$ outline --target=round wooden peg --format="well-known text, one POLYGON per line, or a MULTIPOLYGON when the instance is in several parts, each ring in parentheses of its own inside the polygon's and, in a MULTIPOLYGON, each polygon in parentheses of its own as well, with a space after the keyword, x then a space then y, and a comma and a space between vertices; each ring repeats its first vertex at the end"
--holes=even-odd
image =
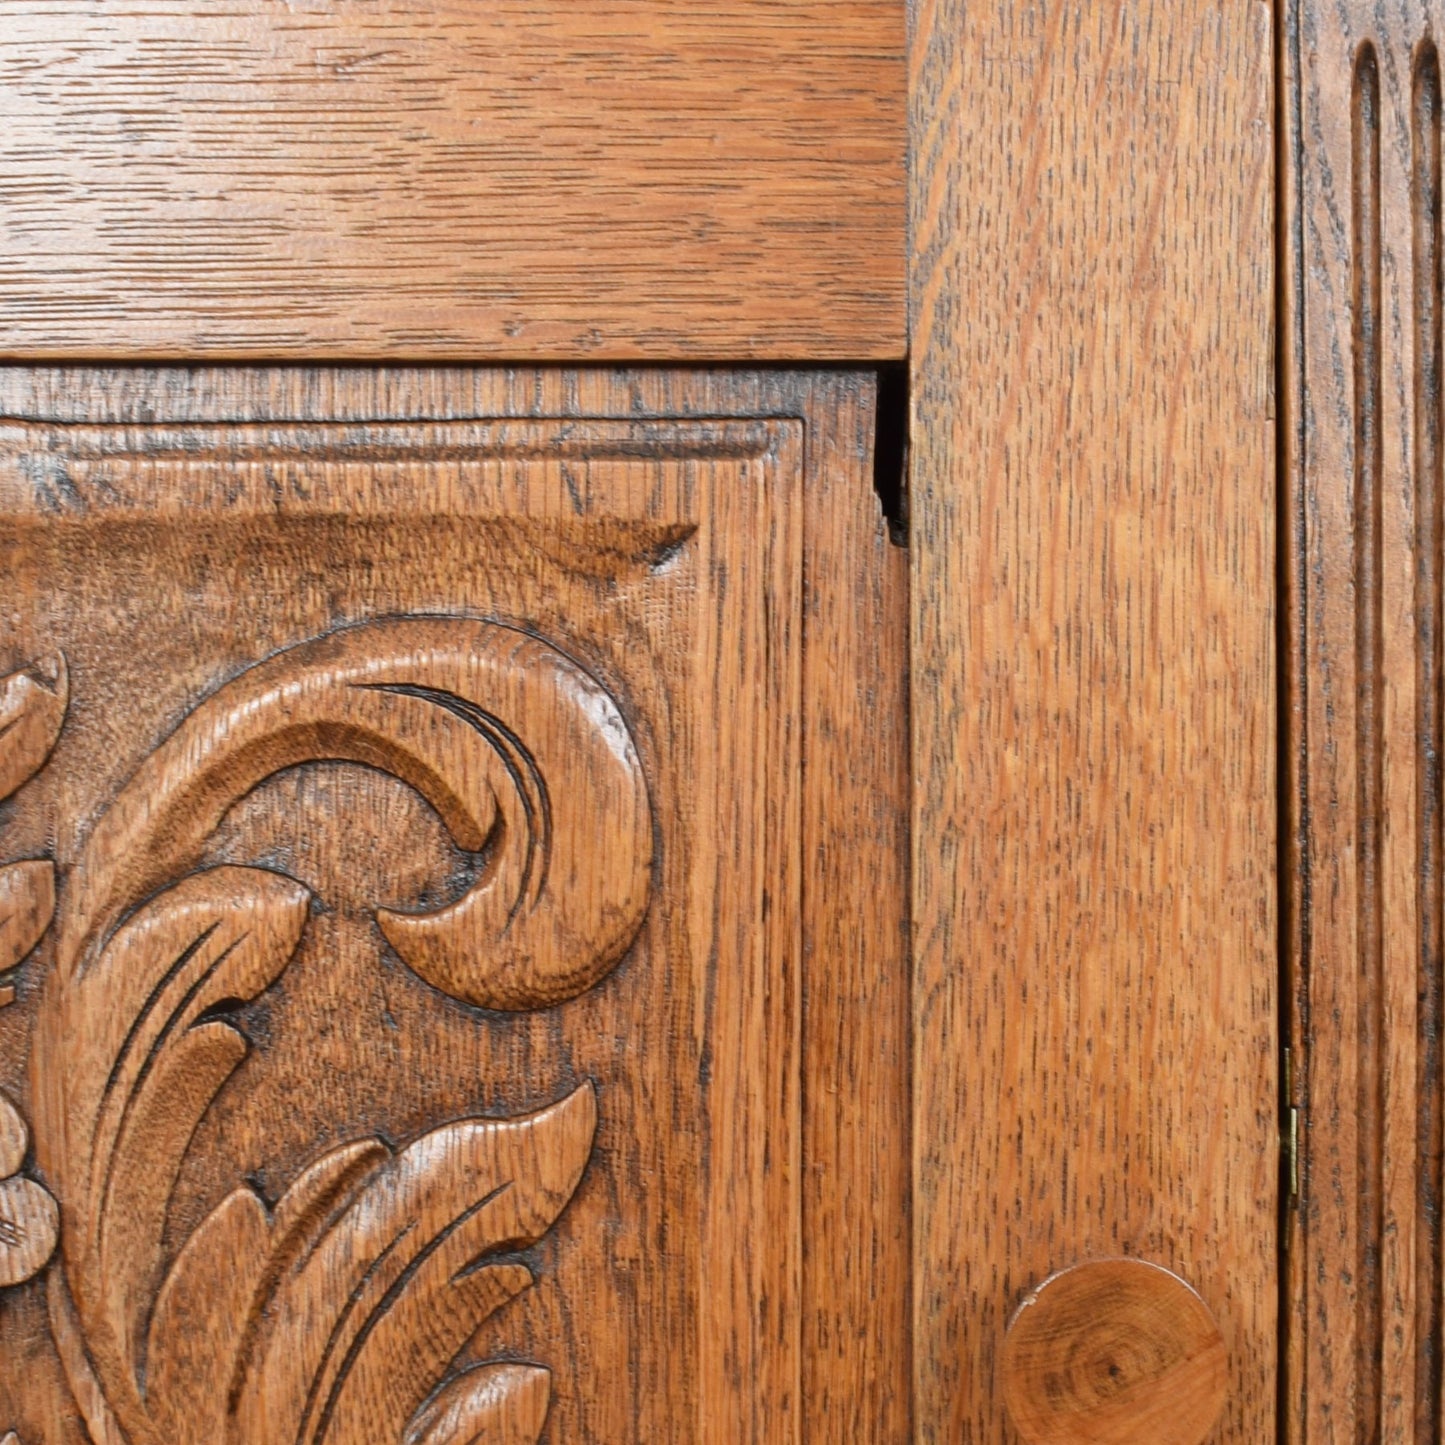
POLYGON ((1217 1323, 1202 1299, 1183 1279, 1160 1267, 1131 1258, 1087 1262, 1050 1277, 1023 1302, 1007 1330, 1001 1357, 1002 1394, 1016 1429, 1029 1445, 1202 1445, 1222 1412, 1227 1389, 1228 1355, 1217 1323))

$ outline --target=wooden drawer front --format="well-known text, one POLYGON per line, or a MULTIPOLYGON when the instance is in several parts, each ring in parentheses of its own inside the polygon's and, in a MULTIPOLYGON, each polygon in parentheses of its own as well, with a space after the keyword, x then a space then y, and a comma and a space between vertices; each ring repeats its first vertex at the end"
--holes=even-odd
MULTIPOLYGON (((34 1147, 14 1174, 32 1237, 59 1203, 59 1250, 0 1305, 0 1427, 12 1416, 26 1445, 81 1441, 436 1441, 470 1437, 580 1441, 793 1439, 829 1315, 852 1320, 851 1285, 807 1277, 805 1254, 867 1253, 865 1326, 905 1307, 902 995, 869 1017, 847 1003, 845 975, 897 955, 902 892, 880 905, 836 970, 805 907, 809 701, 805 655, 805 442, 832 385, 825 455, 843 402, 867 409, 866 386, 797 382, 791 415, 590 417, 572 379, 572 415, 504 415, 526 378, 469 374, 493 406, 466 418, 460 378, 268 373, 153 373, 67 422, 34 374, 12 373, 0 445, 0 566, 7 578, 2 779, 18 792, 3 821, 5 880, 31 902, 58 880, 54 925, 7 981, 16 1000, 0 1012, 0 1107, 33 1128, 34 1147), (881 1093, 804 1107, 804 1079, 826 1027, 834 1081, 838 1042, 883 1049, 881 1093), (891 1112, 892 1141, 842 1156, 826 1141, 854 1128, 882 1137, 875 1108, 891 1112), (864 1208, 882 1166, 886 1216, 864 1208), (805 1017, 805 957, 820 1000, 805 1017)), ((890 1343, 846 1409, 885 1412, 902 1375, 890 1343)))

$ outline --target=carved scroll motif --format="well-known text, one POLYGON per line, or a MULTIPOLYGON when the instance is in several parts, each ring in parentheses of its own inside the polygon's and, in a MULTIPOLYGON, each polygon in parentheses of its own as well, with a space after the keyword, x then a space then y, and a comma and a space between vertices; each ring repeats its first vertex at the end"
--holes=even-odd
POLYGON ((228 1014, 270 987, 286 969, 308 923, 310 891, 288 876, 256 867, 199 868, 208 838, 231 805, 272 774, 305 761, 342 760, 381 768, 413 786, 434 805, 459 846, 483 856, 478 880, 457 900, 428 914, 377 910, 379 930, 417 975, 459 1000, 510 1011, 551 1006, 596 985, 632 945, 647 909, 652 853, 651 814, 639 758, 615 701, 585 670, 536 637, 499 625, 453 618, 374 623, 296 647, 248 670, 198 707, 138 770, 97 825, 69 878, 32 1058, 39 1162, 64 1204, 63 1272, 50 1277, 51 1324, 78 1402, 97 1444, 434 1445, 473 1440, 535 1441, 546 1418, 551 1376, 541 1367, 494 1363, 447 1375, 484 1318, 532 1282, 526 1265, 494 1256, 534 1243, 560 1216, 586 1169, 597 1119, 591 1084, 526 1118, 462 1118, 394 1150, 378 1139, 355 1140, 316 1158, 274 1203, 243 1184, 226 1197, 168 1261, 162 1244, 170 1199, 194 1130, 249 1048, 228 1014))

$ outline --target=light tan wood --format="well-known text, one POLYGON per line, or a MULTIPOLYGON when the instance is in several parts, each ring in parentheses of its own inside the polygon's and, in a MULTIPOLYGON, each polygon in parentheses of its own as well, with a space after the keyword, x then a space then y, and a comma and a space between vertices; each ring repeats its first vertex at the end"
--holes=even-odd
POLYGON ((1199 1296, 1176 1275, 1140 1260, 1117 1259, 1080 1264, 1051 1277, 1025 1299, 1007 1330, 1000 1365, 1003 1394, 1016 1430, 1032 1445, 1202 1445, 1221 1414, 1227 1390, 1228 1353, 1215 1320, 1199 1296))
POLYGON ((5 849, 60 864, 57 921, 16 973, 17 1002, 0 1013, 0 1083, 35 1125, 34 1168, 17 1178, 62 1206, 58 1259, 0 1297, 0 1420, 31 1445, 198 1440, 666 1439, 787 1441, 820 1427, 881 1439, 907 1435, 908 1184, 900 570, 868 487, 873 383, 855 375, 194 370, 0 372, 0 545, 16 599, 3 659, 17 673, 46 653, 66 658, 70 687, 63 727, 6 817, 5 849), (403 918, 462 941, 417 949, 403 918))
POLYGON ((1214 1440, 1257 1445, 1275 1438, 1277 1110, 1271 297, 1271 19, 1266 5, 1177 3, 1048 7, 927 0, 917 6, 913 55, 913 616, 917 1434, 925 1442, 1006 1440, 999 1362, 1006 1324, 1029 1285, 1077 1259, 1126 1253, 1159 1262, 1191 1281, 1218 1319, 1230 1356, 1230 1394, 1214 1440))
POLYGON ((304 0, 295 4, 159 0, 98 7, 89 0, 7 0, 0 44, 0 209, 0 354, 16 357, 660 359, 795 359, 900 357, 906 348, 904 6, 897 0, 731 0, 704 6, 617 0, 424 0, 304 0))
POLYGON ((811 984, 803 1003, 805 1224, 803 1438, 808 1441, 902 1442, 911 1439, 910 1320, 912 1248, 909 1140, 910 1038, 907 920, 908 873, 907 552, 891 543, 868 482, 875 432, 871 397, 829 388, 832 427, 812 429, 833 449, 817 463, 810 481, 811 504, 835 524, 806 528, 804 947, 811 984))
POLYGON ((1291 1224, 1289 1438, 1436 1441, 1445 1425, 1442 1402, 1445 1161, 1440 1034, 1445 1023, 1445 897, 1442 893, 1442 639, 1445 635, 1442 449, 1442 85, 1438 42, 1445 8, 1414 1, 1396 6, 1291 4, 1286 14, 1284 65, 1289 124, 1283 139, 1286 192, 1285 430, 1288 477, 1290 884, 1288 944, 1295 1105, 1301 1110, 1301 1195, 1291 1224))

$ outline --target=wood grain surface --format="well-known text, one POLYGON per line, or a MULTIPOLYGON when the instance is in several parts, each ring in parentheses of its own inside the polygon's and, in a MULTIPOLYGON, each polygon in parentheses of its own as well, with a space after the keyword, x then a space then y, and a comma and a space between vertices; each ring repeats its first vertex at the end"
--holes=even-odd
POLYGON ((295 0, 146 0, 99 6, 88 0, 6 0, 0 45, 0 355, 19 357, 658 359, 854 359, 902 356, 906 335, 904 9, 901 0, 730 0, 708 5, 640 0, 295 0))
POLYGON ((1441 1040, 1445 1022, 1445 896, 1442 892, 1442 778, 1445 498, 1442 397, 1442 82, 1437 42, 1445 12, 1437 3, 1319 5, 1296 0, 1285 11, 1285 217, 1284 434, 1288 467, 1289 845, 1288 946, 1294 1091, 1304 1145, 1297 1216, 1291 1221, 1289 1439, 1437 1442, 1445 1425, 1442 1409, 1442 1205, 1445 1201, 1441 1040))
POLYGON ((0 1010, 0 1198, 23 1197, 26 1250, 1 1240, 0 1423, 30 1445, 218 1439, 359 1440, 902 1439, 909 1434, 909 1239, 903 569, 870 490, 873 379, 855 374, 101 368, 0 371, 0 550, 13 585, 0 637, 22 766, 2 823, 5 856, 57 867, 34 875, 29 906, 51 926, 12 971, 16 998, 0 1010))
POLYGON ((916 1250, 915 1338, 918 1439, 981 1444, 1008 1439, 998 1362, 1006 1326, 1017 1304, 1050 1273, 1085 1258, 1126 1254, 1167 1266, 1196 1288, 1221 1326, 1229 1357, 1229 1395, 1214 1441, 1256 1445, 1275 1438, 1278 1159, 1274 811, 1271 18, 1266 5, 1137 0, 1111 5, 987 5, 915 0, 912 59, 913 611, 916 1250))
POLYGON ((1052 1276, 1026 1298, 1008 1327, 1001 1360, 1002 1391, 1015 1427, 1029 1445, 1203 1445, 1218 1420, 1227 1392, 1228 1354, 1217 1324, 1198 1294, 1175 1274, 1137 1259, 1087 1261, 1052 1276))

